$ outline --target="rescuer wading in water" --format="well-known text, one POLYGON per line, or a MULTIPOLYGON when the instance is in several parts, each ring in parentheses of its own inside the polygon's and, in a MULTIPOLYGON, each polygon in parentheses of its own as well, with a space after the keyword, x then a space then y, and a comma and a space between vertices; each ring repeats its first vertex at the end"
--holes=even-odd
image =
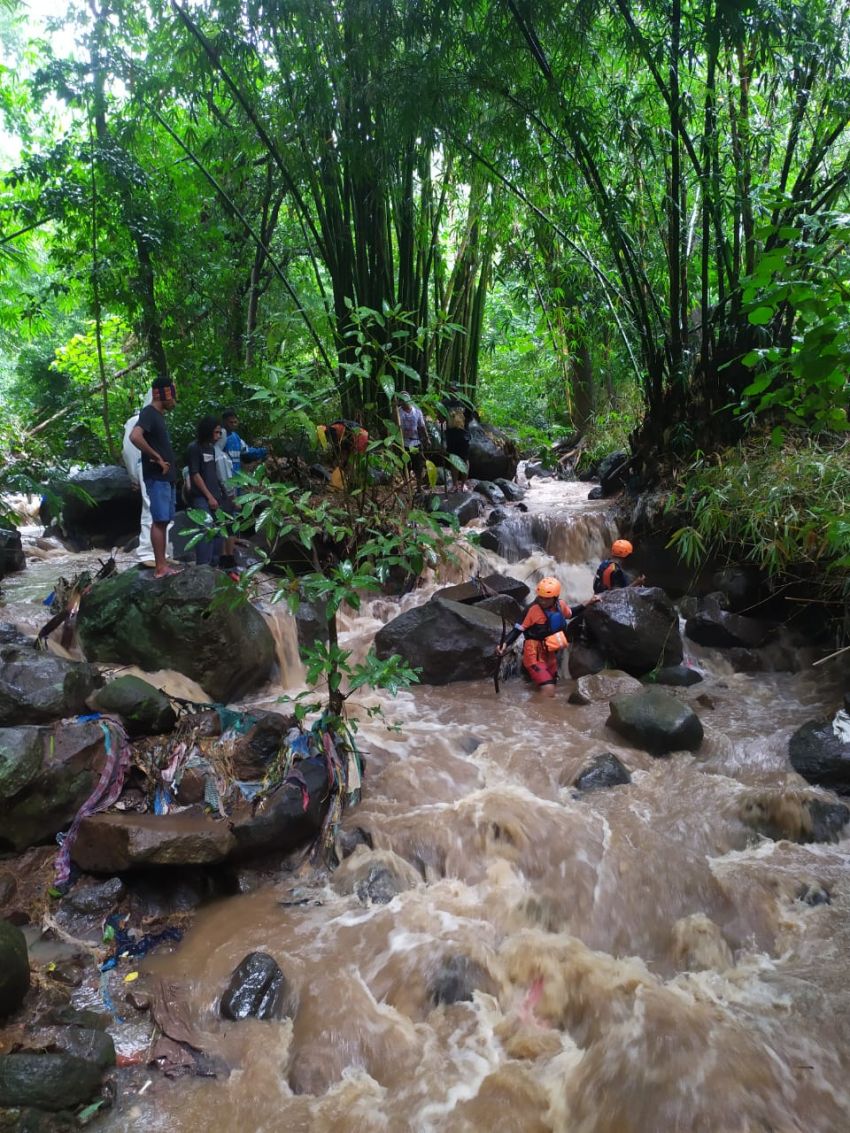
POLYGON ((500 658, 521 635, 525 636, 522 657, 522 664, 528 675, 544 696, 553 697, 558 676, 558 662, 561 651, 568 646, 566 631, 568 622, 582 613, 587 606, 599 601, 595 596, 586 603, 570 607, 560 598, 561 584, 555 577, 545 577, 538 584, 536 590, 537 597, 526 612, 522 622, 513 627, 497 650, 497 654, 500 658))

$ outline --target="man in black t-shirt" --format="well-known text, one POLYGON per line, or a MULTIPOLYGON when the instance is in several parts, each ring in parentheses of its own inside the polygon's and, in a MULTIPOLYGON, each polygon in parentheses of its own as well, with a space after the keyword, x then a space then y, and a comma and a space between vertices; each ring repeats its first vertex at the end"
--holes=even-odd
POLYGON ((154 578, 161 578, 178 572, 169 567, 166 557, 167 526, 173 520, 176 508, 176 464, 164 415, 176 404, 176 388, 169 378, 159 377, 152 384, 152 403, 141 410, 138 421, 130 435, 130 441, 142 452, 142 475, 150 501, 151 513, 151 541, 155 562, 154 578))

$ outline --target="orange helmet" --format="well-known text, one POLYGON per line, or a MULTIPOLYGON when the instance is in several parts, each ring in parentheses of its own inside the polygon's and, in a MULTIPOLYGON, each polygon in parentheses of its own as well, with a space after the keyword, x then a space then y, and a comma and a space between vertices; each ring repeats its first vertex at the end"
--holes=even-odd
POLYGON ((551 577, 545 577, 537 584, 536 591, 538 597, 545 598, 557 598, 561 592, 561 585, 557 578, 551 577))
POLYGON ((618 539, 612 543, 611 552, 614 557, 620 558, 624 558, 632 554, 633 550, 633 546, 628 540, 622 539, 618 539))

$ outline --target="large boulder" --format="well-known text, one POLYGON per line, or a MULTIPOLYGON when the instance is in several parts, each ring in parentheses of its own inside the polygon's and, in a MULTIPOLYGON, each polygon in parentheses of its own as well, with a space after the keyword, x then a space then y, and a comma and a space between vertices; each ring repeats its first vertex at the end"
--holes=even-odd
POLYGON ((227 702, 259 687, 268 680, 275 661, 274 639, 262 615, 248 602, 214 602, 225 580, 210 567, 190 567, 179 574, 158 580, 149 571, 129 570, 96 583, 81 601, 78 617, 79 638, 87 658, 103 662, 133 664, 148 671, 172 668, 196 681, 213 700, 227 702))
POLYGON ((482 679, 492 676, 495 665, 495 650, 501 638, 503 624, 501 618, 494 613, 472 606, 435 597, 431 601, 405 612, 379 630, 375 638, 375 649, 380 660, 398 654, 412 666, 420 670, 419 679, 424 684, 441 685, 460 680, 482 679))
POLYGON ((59 498, 58 514, 52 516, 43 511, 42 520, 54 518, 64 536, 82 546, 88 545, 110 548, 123 542, 139 530, 141 510, 141 495, 123 466, 107 465, 87 468, 73 474, 65 480, 50 485, 53 494, 59 498))
POLYGON ((515 441, 500 429, 487 425, 475 420, 469 425, 470 443, 469 464, 470 478, 478 480, 495 480, 501 477, 511 481, 516 473, 519 455, 515 441))
POLYGON ((50 653, 36 651, 27 646, 8 645, 0 647, 0 724, 39 724, 86 712, 87 699, 102 682, 99 672, 90 664, 63 659, 50 653))
POLYGON ((810 721, 802 725, 791 737, 789 743, 789 757, 793 769, 810 783, 830 788, 843 795, 850 795, 850 743, 845 742, 841 733, 834 728, 832 720, 822 721, 810 721))
POLYGON ((132 675, 126 675, 112 680, 92 697, 91 704, 100 712, 118 715, 123 721, 130 736, 157 735, 171 732, 176 722, 176 714, 167 696, 161 691, 140 678, 132 675))
POLYGON ((26 566, 26 561, 22 546, 21 537, 18 531, 0 527, 0 579, 8 574, 24 570, 26 566))
POLYGON ((164 866, 189 866, 217 864, 223 861, 235 847, 236 843, 228 821, 187 812, 167 815, 124 813, 108 813, 91 815, 83 819, 71 851, 74 862, 83 870, 94 873, 112 874, 134 869, 164 866))
POLYGON ((697 613, 686 620, 685 633, 692 640, 701 645, 718 648, 732 647, 757 648, 765 643, 775 629, 771 624, 724 610, 716 599, 708 595, 697 613))
POLYGON ((106 759, 104 733, 99 723, 90 721, 67 721, 54 727, 23 726, 16 728, 0 728, 0 848, 19 850, 53 838, 58 832, 67 828, 96 785, 106 759))
POLYGON ((100 1086, 102 1071, 97 1063, 65 1052, 36 1053, 30 1052, 19 1052, 0 1056, 0 1107, 26 1107, 53 1112, 72 1109, 91 1098, 100 1086))
POLYGON ((20 1006, 30 986, 30 973, 26 941, 21 929, 5 920, 0 919, 0 1019, 9 1015, 20 1006))
POLYGON ((627 587, 602 594, 599 602, 587 607, 583 620, 592 641, 606 656, 612 668, 621 669, 635 676, 641 676, 659 667, 677 665, 683 660, 683 650, 676 611, 667 595, 660 588, 627 587))
POLYGON ((673 751, 687 750, 694 751, 698 749, 703 739, 702 723, 692 709, 661 689, 652 688, 633 694, 625 695, 612 700, 607 724, 625 738, 655 756, 661 756, 673 751))

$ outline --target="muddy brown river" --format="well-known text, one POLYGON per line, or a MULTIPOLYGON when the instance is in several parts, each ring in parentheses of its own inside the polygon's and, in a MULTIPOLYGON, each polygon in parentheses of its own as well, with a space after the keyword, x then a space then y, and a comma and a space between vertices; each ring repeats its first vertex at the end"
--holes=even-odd
MULTIPOLYGON (((343 821, 372 835, 374 861, 404 873, 412 886, 381 905, 339 893, 326 872, 309 867, 267 875, 251 890, 201 908, 180 945, 142 961, 139 979, 164 978, 182 999, 203 1049, 230 1073, 170 1080, 153 1070, 120 1086, 116 1106, 96 1127, 111 1133, 659 1133, 841 1133, 850 1129, 850 873, 850 843, 807 845, 761 837, 753 830, 753 812, 793 816, 805 786, 787 762, 788 737, 803 721, 832 712, 840 701, 839 673, 800 654, 798 672, 735 673, 719 652, 687 645, 689 663, 704 672, 703 683, 673 693, 694 705, 706 731, 700 752, 655 759, 623 742, 606 727, 608 704, 569 705, 569 679, 546 701, 519 677, 503 681, 499 696, 490 681, 412 688, 394 699, 369 692, 354 707, 367 760, 363 800, 343 821), (218 1016, 218 1002, 235 965, 254 949, 275 956, 298 999, 294 1021, 230 1023, 218 1016), (632 772, 632 783, 579 795, 570 785, 590 756, 614 752, 632 772), (380 701, 385 720, 367 719, 365 709, 380 701), (453 1003, 458 988, 471 997, 453 1003)), ((548 550, 508 566, 487 555, 484 572, 497 566, 522 579, 557 573, 568 601, 583 601, 591 592, 592 571, 614 533, 605 512, 585 503, 586 486, 550 483, 531 488, 531 512, 548 519, 548 550)), ((344 624, 343 644, 362 654, 381 624, 430 595, 437 580, 401 600, 377 599, 344 624)), ((7 579, 8 608, 22 617, 36 586, 7 579)), ((289 624, 279 621, 279 639, 290 648, 280 682, 291 688, 299 683, 289 624)), ((439 584, 469 576, 466 556, 439 584)), ((112 1030, 119 1050, 133 1043, 118 1023, 112 1030)))

